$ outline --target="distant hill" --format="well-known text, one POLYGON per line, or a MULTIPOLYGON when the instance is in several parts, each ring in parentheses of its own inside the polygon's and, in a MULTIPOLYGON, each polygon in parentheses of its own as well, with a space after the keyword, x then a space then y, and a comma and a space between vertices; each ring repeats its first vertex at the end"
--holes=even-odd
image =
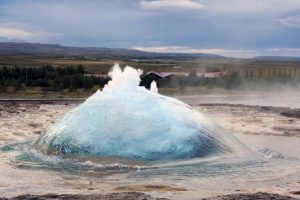
POLYGON ((276 56, 258 56, 260 57, 255 57, 251 60, 260 61, 275 61, 290 62, 300 62, 300 57, 292 57, 276 56))
POLYGON ((200 57, 211 58, 221 58, 223 57, 218 55, 212 54, 195 54, 173 53, 154 53, 128 49, 111 48, 101 47, 70 47, 64 46, 57 44, 46 44, 32 43, 10 42, 0 42, 0 56, 20 56, 24 55, 39 56, 66 56, 70 57, 74 56, 76 57, 80 56, 89 58, 120 59, 143 59, 141 58, 151 59, 168 58, 177 59, 200 58, 200 57))

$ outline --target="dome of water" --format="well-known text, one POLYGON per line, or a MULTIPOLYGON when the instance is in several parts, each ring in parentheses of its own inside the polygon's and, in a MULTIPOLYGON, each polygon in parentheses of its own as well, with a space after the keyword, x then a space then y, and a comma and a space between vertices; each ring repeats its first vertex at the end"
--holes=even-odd
POLYGON ((82 156, 113 157, 118 157, 130 159, 147 160, 159 160, 184 159, 229 153, 234 153, 240 151, 241 146, 239 142, 222 128, 191 107, 175 99, 158 94, 156 84, 151 84, 151 90, 148 90, 143 87, 139 86, 141 71, 128 67, 122 71, 118 65, 115 65, 110 75, 112 79, 104 88, 103 91, 98 91, 78 107, 59 120, 44 134, 35 142, 34 147, 45 154, 52 155, 63 155, 74 154, 82 156))

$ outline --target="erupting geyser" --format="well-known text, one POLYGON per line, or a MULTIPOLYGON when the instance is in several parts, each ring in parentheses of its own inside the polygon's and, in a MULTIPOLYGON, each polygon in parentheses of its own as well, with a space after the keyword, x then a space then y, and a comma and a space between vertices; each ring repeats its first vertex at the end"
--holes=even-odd
POLYGON ((66 115, 55 124, 35 142, 34 147, 45 154, 58 155, 74 154, 84 156, 93 156, 106 157, 111 156, 131 159, 148 160, 158 160, 181 159, 200 157, 231 152, 237 152, 240 146, 239 142, 233 137, 220 127, 189 106, 175 99, 160 95, 157 92, 156 83, 151 84, 152 88, 148 90, 143 87, 139 86, 141 71, 128 67, 122 71, 118 65, 115 65, 110 75, 112 79, 104 88, 101 92, 97 92, 89 98, 81 105, 66 115))

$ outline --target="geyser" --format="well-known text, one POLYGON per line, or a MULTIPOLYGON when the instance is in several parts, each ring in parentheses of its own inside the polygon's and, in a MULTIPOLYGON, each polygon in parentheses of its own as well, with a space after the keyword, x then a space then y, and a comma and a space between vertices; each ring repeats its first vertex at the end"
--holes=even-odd
POLYGON ((220 127, 191 107, 175 99, 160 95, 157 92, 156 83, 151 84, 152 88, 148 90, 143 87, 139 86, 141 71, 128 67, 122 71, 118 65, 115 65, 110 73, 112 79, 103 89, 103 91, 98 91, 78 107, 59 120, 45 133, 35 142, 34 147, 45 154, 52 155, 72 155, 106 157, 118 157, 130 159, 147 160, 159 160, 184 159, 238 152, 241 146, 237 140, 220 127))

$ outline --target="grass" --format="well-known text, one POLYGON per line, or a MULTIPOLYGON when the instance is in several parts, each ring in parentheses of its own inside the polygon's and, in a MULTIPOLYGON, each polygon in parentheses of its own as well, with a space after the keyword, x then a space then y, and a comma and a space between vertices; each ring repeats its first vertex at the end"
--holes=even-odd
MULTIPOLYGON (((37 99, 42 98, 42 94, 40 92, 40 87, 32 87, 22 90, 16 91, 12 89, 10 90, 9 88, 6 92, 0 91, 0 98, 22 98, 27 99, 32 98, 37 99)), ((78 90, 74 91, 63 90, 63 98, 84 98, 89 96, 93 94, 94 93, 92 90, 76 89, 78 90)), ((47 98, 54 99, 59 98, 59 93, 49 93, 48 95, 47 93, 47 98)))
MULTIPOLYGON (((169 96, 180 95, 197 95, 218 94, 232 93, 235 91, 233 90, 227 90, 223 88, 213 87, 208 87, 202 86, 204 87, 189 87, 167 88, 159 88, 159 93, 165 95, 169 96)), ((27 88, 24 90, 15 91, 13 90, 5 92, 0 92, 0 98, 4 99, 7 98, 32 99, 37 99, 42 98, 39 87, 30 87, 32 88, 27 88)), ((64 90, 64 93, 63 98, 85 98, 91 96, 95 91, 91 90, 77 89, 76 91, 72 91, 64 90)), ((47 95, 47 98, 52 99, 58 99, 59 97, 59 93, 51 93, 47 95)))
POLYGON ((196 70, 200 72, 205 71, 207 67, 216 65, 221 66, 225 66, 226 62, 218 61, 217 59, 209 60, 211 59, 205 60, 207 59, 200 60, 196 59, 192 60, 170 60, 166 59, 148 60, 140 60, 136 61, 132 60, 109 60, 105 59, 93 60, 86 60, 69 57, 46 57, 24 56, 0 56, 0 66, 10 65, 33 66, 50 65, 62 67, 69 66, 76 66, 81 65, 90 72, 101 73, 107 73, 111 67, 114 63, 118 63, 122 66, 128 65, 136 68, 140 68, 146 72, 151 71, 188 71, 196 70))

